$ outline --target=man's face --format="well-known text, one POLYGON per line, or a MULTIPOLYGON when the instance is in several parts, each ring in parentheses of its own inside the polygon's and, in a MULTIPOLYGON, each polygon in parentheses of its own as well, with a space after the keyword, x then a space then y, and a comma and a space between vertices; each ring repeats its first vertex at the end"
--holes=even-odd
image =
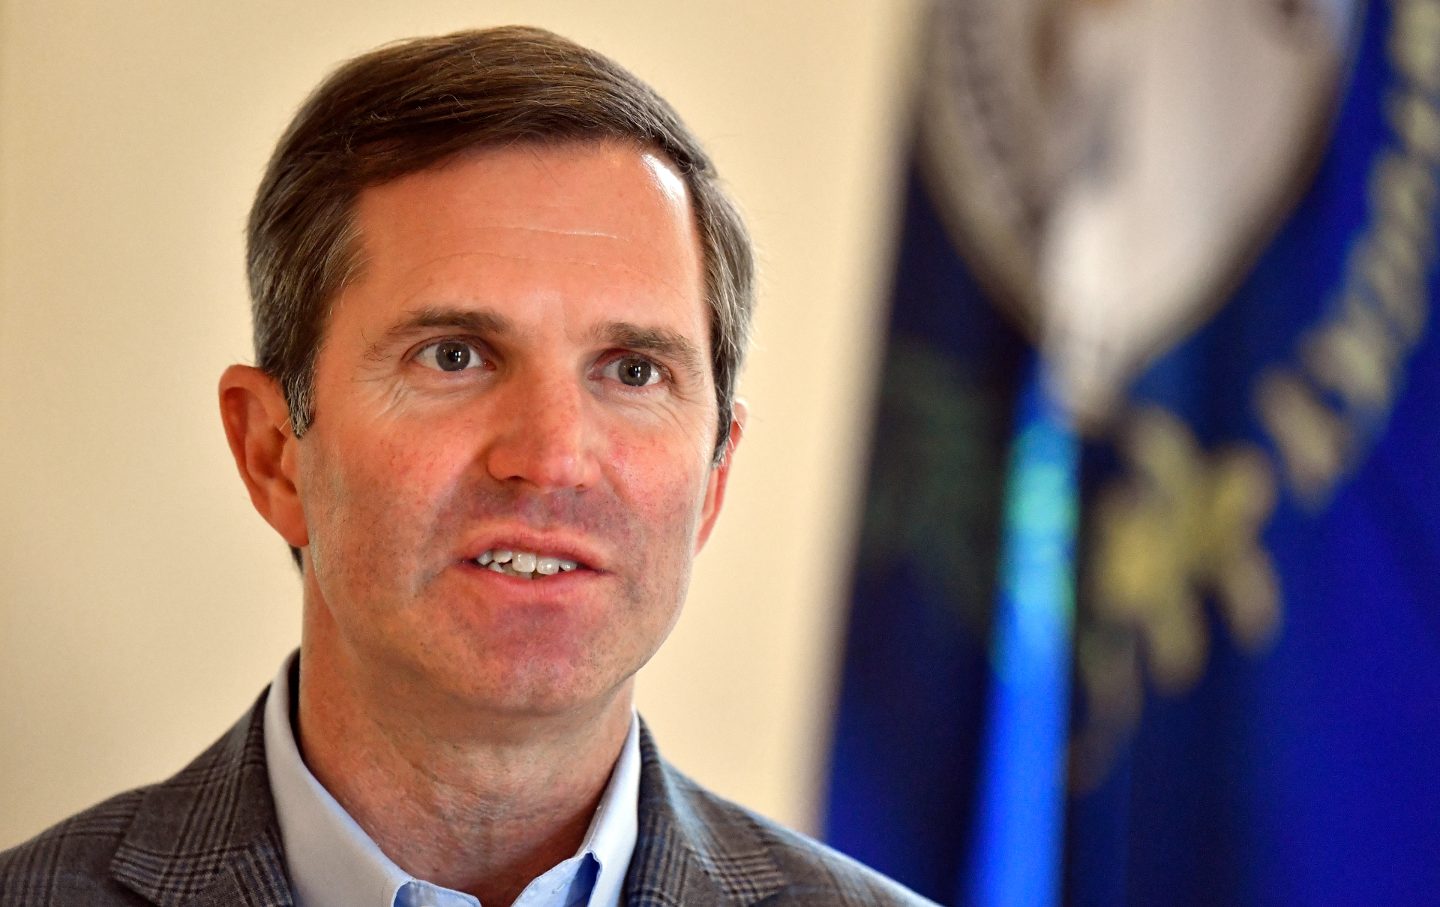
POLYGON ((607 700, 656 650, 678 617, 692 563, 718 511, 727 467, 710 467, 716 411, 700 248, 684 184, 664 158, 617 143, 493 148, 362 192, 357 213, 363 264, 359 278, 336 299, 315 370, 315 422, 293 450, 306 536, 307 641, 320 640, 372 683, 509 714, 552 714, 607 700))

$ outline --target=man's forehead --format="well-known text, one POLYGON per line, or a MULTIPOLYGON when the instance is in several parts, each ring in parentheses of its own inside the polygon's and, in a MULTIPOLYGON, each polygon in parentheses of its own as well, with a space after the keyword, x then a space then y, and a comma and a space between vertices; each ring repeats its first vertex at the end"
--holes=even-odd
POLYGON ((481 148, 435 167, 362 190, 357 208, 352 242, 357 265, 341 298, 368 284, 389 300, 386 328, 422 320, 425 309, 485 308, 498 313, 519 312, 516 305, 564 296, 598 296, 616 306, 614 320, 648 327, 691 322, 702 332, 694 341, 707 347, 709 321, 701 243, 684 180, 661 153, 627 142, 586 142, 481 148))
MULTIPOLYGON (((640 243, 651 248, 652 256, 694 259, 697 267, 704 253, 688 187, 669 159, 654 149, 619 140, 555 143, 529 143, 473 149, 439 164, 364 188, 359 193, 351 226, 358 267, 369 258, 402 248, 409 253, 456 238, 460 230, 493 245, 496 253, 522 253, 549 234, 577 241, 579 249, 590 239, 602 259, 614 253, 604 251, 607 242, 640 243)), ((657 259, 657 271, 671 263, 657 259)))
POLYGON ((689 186, 676 164, 663 150, 626 139, 598 138, 524 141, 472 147, 433 164, 361 187, 357 202, 362 207, 390 197, 425 191, 438 183, 450 183, 453 194, 454 174, 466 174, 465 196, 484 196, 497 201, 518 196, 563 211, 563 198, 581 187, 591 190, 585 198, 619 197, 633 193, 642 183, 670 203, 691 213, 694 208, 689 186), (524 192, 516 183, 524 180, 524 192))

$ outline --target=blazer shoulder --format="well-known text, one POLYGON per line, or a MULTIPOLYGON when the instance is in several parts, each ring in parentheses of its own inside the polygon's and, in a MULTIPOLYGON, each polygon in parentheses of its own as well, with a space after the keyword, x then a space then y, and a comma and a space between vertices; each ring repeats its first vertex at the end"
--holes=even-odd
POLYGON ((785 886, 772 903, 779 905, 865 905, 869 907, 934 907, 938 905, 848 856, 806 835, 788 828, 749 809, 711 792, 670 767, 672 782, 690 802, 693 809, 704 816, 704 823, 716 837, 724 837, 742 829, 761 843, 785 879, 785 886))
POLYGON ((147 903, 128 890, 114 883, 110 869, 118 847, 131 827, 140 805, 151 788, 147 787, 124 792, 65 819, 28 840, 0 853, 0 904, 49 905, 126 905, 147 903))
MULTIPOLYGON (((270 864, 279 864, 278 845, 272 846, 273 808, 265 772, 261 718, 265 698, 263 694, 250 713, 178 773, 161 782, 119 794, 65 820, 0 855, 0 905, 88 905, 123 907, 194 895, 225 870, 227 858, 259 842, 270 864)), ((266 881, 283 876, 283 866, 266 865, 266 881)))

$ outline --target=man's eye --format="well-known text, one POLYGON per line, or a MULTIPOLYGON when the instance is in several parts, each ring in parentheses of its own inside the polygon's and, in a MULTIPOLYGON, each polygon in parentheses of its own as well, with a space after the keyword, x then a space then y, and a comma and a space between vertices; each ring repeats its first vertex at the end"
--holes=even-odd
POLYGON ((443 340, 428 344, 420 349, 416 355, 416 361, 428 368, 449 372, 456 372, 484 366, 484 358, 471 344, 458 340, 443 340))
POLYGON ((616 359, 607 364, 602 371, 603 375, 614 378, 629 387, 644 387, 658 383, 663 376, 661 368, 653 362, 645 358, 637 356, 625 356, 616 359))

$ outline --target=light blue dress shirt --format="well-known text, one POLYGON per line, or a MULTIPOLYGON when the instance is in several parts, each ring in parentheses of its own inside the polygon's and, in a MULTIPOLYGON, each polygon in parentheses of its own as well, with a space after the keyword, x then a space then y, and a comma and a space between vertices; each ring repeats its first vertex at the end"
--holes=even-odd
MULTIPOLYGON (((272 683, 264 718, 264 739, 268 772, 296 907, 482 907, 475 897, 414 878, 390 860, 310 772, 300 755, 290 722, 292 654, 272 683)), ((577 853, 532 881, 513 904, 517 907, 617 907, 637 836, 640 761, 637 718, 632 714, 629 732, 599 805, 577 853)))

